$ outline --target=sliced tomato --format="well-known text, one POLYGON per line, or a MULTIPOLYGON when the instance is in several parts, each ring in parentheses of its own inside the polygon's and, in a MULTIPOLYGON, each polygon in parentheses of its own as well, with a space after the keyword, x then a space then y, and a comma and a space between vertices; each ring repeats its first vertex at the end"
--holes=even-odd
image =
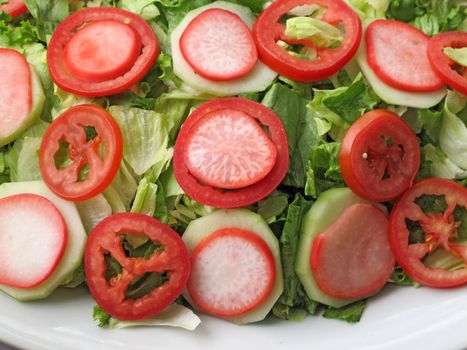
POLYGON ((99 223, 89 236, 85 249, 84 266, 87 284, 92 295, 100 307, 111 316, 123 320, 136 320, 150 317, 163 311, 179 297, 186 285, 190 271, 190 260, 189 253, 183 241, 177 233, 166 225, 146 215, 131 213, 122 213, 110 216, 99 223), (156 250, 148 259, 127 257, 122 245, 122 236, 143 235, 162 248, 156 250), (137 278, 153 271, 162 275, 166 274, 166 281, 143 296, 134 300, 126 297, 125 294, 132 282, 137 278), (115 276, 106 279, 107 264, 106 255, 116 261, 121 267, 121 272, 115 276))
POLYGON ((390 215, 389 238, 393 252, 398 263, 408 276, 420 283, 431 287, 446 288, 467 284, 467 246, 457 242, 461 229, 465 229, 460 213, 467 210, 467 189, 453 181, 433 178, 420 181, 404 194, 396 204, 390 215), (451 271, 440 268, 430 268, 424 264, 424 260, 438 249, 442 249, 449 254, 464 261, 464 267, 460 269, 451 271), (409 229, 414 228, 419 232, 415 237, 409 229))
POLYGON ((271 3, 258 18, 253 29, 253 36, 257 46, 260 59, 272 69, 285 77, 298 81, 307 82, 325 79, 336 73, 352 59, 360 44, 362 35, 362 28, 360 20, 357 14, 341 0, 278 0, 271 3), (342 28, 345 33, 341 44, 336 48, 315 47, 311 41, 298 41, 287 38, 285 34, 285 26, 279 21, 292 10, 305 5, 317 5, 324 8, 325 12, 321 20, 342 28), (318 57, 314 60, 307 60, 294 57, 277 44, 279 40, 293 45, 298 44, 308 46, 316 50, 318 57))
POLYGON ((392 20, 381 20, 374 20, 367 28, 365 35, 367 50, 367 57, 368 63, 377 76, 385 83, 395 88, 402 90, 416 92, 428 92, 437 90, 443 87, 444 83, 437 75, 433 69, 428 59, 427 52, 429 37, 419 30, 411 25, 404 22, 392 20))
POLYGON ((225 81, 237 79, 249 73, 255 66, 258 58, 257 51, 252 35, 249 29, 238 15, 229 11, 217 8, 213 8, 205 11, 192 20, 183 33, 180 39, 180 47, 182 54, 187 62, 198 74, 207 79, 215 81, 225 81))
POLYGON ((119 93, 131 87, 144 77, 154 64, 159 53, 159 45, 153 30, 141 17, 130 12, 116 8, 100 7, 82 9, 72 14, 59 24, 52 36, 48 48, 47 59, 50 73, 53 80, 59 87, 66 91, 85 96, 103 96, 119 93))
POLYGON ((210 101, 197 108, 187 119, 183 125, 176 141, 174 155, 174 172, 178 182, 187 195, 199 202, 211 206, 225 208, 234 208, 252 204, 262 199, 271 193, 281 183, 285 176, 288 168, 289 158, 287 138, 284 126, 278 117, 268 108, 258 103, 242 98, 224 98, 210 101), (241 133, 246 132, 257 138, 246 141, 238 129, 238 116, 245 122, 241 133), (261 128, 265 128, 270 140, 274 145, 275 151, 271 148, 271 144, 254 124, 253 119, 261 128), (217 155, 210 158, 208 153, 214 141, 220 143, 212 150, 217 155), (247 150, 258 146, 265 153, 261 155, 256 151, 250 154, 247 150), (203 180, 226 187, 235 187, 231 190, 206 184, 203 180), (265 175, 262 166, 269 169, 274 158, 275 162, 270 171, 265 175), (223 128, 216 128, 223 118, 223 128), (195 174, 191 173, 190 168, 195 170, 195 174), (241 184, 247 186, 238 188, 241 184))
POLYGON ((0 99, 1 103, 0 114, 0 140, 1 145, 14 140, 10 137, 16 133, 24 125, 25 121, 29 118, 32 106, 31 74, 29 65, 25 58, 17 51, 12 49, 0 48, 0 99))
POLYGON ((376 292, 385 285, 393 271, 395 260, 390 247, 387 234, 388 230, 388 218, 381 210, 370 204, 357 203, 347 208, 334 224, 329 227, 314 239, 310 259, 310 265, 317 283, 321 290, 334 297, 349 299, 366 297, 376 292))
POLYGON ((467 76, 465 67, 461 67, 444 54, 443 50, 448 47, 455 48, 460 48, 467 47, 467 32, 453 31, 451 32, 446 32, 436 35, 430 39, 428 46, 428 57, 432 67, 442 81, 454 89, 467 96, 467 76), (463 74, 459 74, 454 68, 460 68, 463 74))
POLYGON ((68 110, 58 117, 47 129, 40 148, 39 161, 42 178, 50 189, 59 196, 67 200, 78 201, 89 199, 104 191, 116 175, 122 159, 123 145, 120 128, 111 115, 104 109, 96 105, 79 105, 68 110), (94 128, 96 135, 93 139, 88 139, 85 128, 94 128), (62 162, 56 160, 60 151, 66 153, 62 162))
POLYGON ((210 314, 221 317, 229 317, 242 315, 254 309, 266 300, 273 287, 275 279, 275 265, 274 258, 267 244, 256 233, 234 228, 227 228, 215 232, 203 239, 192 252, 191 259, 192 270, 187 287, 190 296, 195 304, 204 311, 210 314))
POLYGON ((20 194, 0 199, 0 253, 2 257, 2 263, 0 267, 0 284, 16 288, 32 288, 41 284, 54 272, 64 253, 68 238, 68 232, 66 224, 61 214, 52 202, 41 196, 30 194, 20 194))
POLYGON ((395 114, 385 110, 375 110, 365 114, 350 127, 343 139, 339 158, 339 162, 344 180, 355 194, 370 201, 383 202, 397 198, 412 185, 417 175, 420 163, 420 147, 417 137, 408 124, 395 114))
POLYGON ((6 4, 0 6, 0 11, 3 11, 9 14, 13 17, 15 17, 19 16, 28 11, 27 7, 26 6, 23 1, 24 0, 8 0, 6 4))

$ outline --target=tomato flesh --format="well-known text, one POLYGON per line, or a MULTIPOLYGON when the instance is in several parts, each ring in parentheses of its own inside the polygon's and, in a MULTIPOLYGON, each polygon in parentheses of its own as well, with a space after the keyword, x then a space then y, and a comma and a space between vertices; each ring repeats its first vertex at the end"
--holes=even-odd
POLYGON ((447 56, 445 55, 443 51, 445 47, 460 48, 467 47, 467 33, 458 31, 451 32, 446 32, 436 35, 430 39, 428 46, 428 57, 434 70, 440 78, 449 86, 467 96, 467 77, 465 67, 457 67, 458 65, 447 56), (454 68, 461 68, 462 74, 458 73, 454 68))
POLYGON ((185 163, 192 174, 202 182, 215 187, 229 189, 236 189, 252 185, 265 177, 273 168, 276 160, 277 152, 274 144, 254 119, 242 111, 234 110, 219 110, 207 115, 193 126, 185 144, 185 163))
POLYGON ((123 320, 137 320, 150 317, 163 311, 179 297, 187 282, 190 271, 190 262, 189 253, 183 241, 178 234, 166 225, 146 215, 131 213, 122 213, 110 216, 99 223, 89 236, 85 250, 84 265, 87 284, 92 295, 100 307, 111 316, 123 320), (122 235, 132 236, 141 234, 145 235, 156 244, 162 246, 162 251, 156 250, 149 259, 127 257, 122 246, 122 235), (135 300, 125 298, 125 293, 133 280, 138 276, 142 276, 148 272, 167 273, 167 281, 147 294, 135 300), (119 263, 122 268, 121 273, 107 280, 106 275, 107 266, 105 258, 107 253, 119 263))
POLYGON ((439 268, 429 268, 423 262, 424 258, 440 248, 451 254, 467 263, 467 246, 456 242, 459 232, 461 222, 457 221, 454 214, 457 207, 467 208, 467 189, 451 180, 433 178, 420 181, 404 194, 396 204, 390 215, 389 238, 392 249, 398 263, 408 276, 421 284, 438 288, 448 288, 467 284, 467 268, 451 271, 439 268), (447 207, 442 212, 425 212, 415 201, 423 196, 443 196, 447 207), (424 233, 423 241, 410 242, 410 232, 407 224, 408 220, 419 225, 424 233))
POLYGON ((47 129, 40 148, 39 161, 42 177, 49 188, 57 195, 67 200, 80 201, 89 199, 104 191, 116 175, 121 162, 123 151, 122 135, 118 125, 109 113, 97 105, 79 105, 68 110, 56 119, 47 129), (67 148, 71 164, 56 165, 55 158, 63 142, 67 144, 67 148), (84 127, 93 127, 98 135, 94 138, 88 141, 84 127), (80 179, 80 174, 86 166, 90 168, 86 179, 80 179))
POLYGON ((260 59, 272 69, 285 77, 298 81, 307 82, 322 80, 334 74, 351 60, 359 46, 362 34, 362 28, 360 20, 357 14, 341 0, 278 0, 271 3, 258 18, 253 29, 253 36, 257 46, 260 59), (311 41, 298 41, 285 37, 285 26, 278 22, 291 10, 303 5, 317 5, 322 7, 326 10, 321 20, 336 26, 341 25, 345 28, 344 38, 338 48, 316 47, 311 41), (317 60, 306 60, 294 57, 277 44, 279 40, 293 45, 299 44, 313 48, 317 53, 317 60))
POLYGON ((176 141, 174 153, 174 171, 177 181, 188 196, 203 204, 221 208, 234 208, 252 204, 272 193, 285 177, 289 162, 289 154, 287 138, 284 126, 278 117, 268 108, 258 103, 242 98, 222 98, 207 102, 199 107, 190 115, 182 126, 176 141), (263 127, 268 129, 270 140, 274 143, 277 154, 274 166, 266 176, 252 185, 236 189, 229 190, 212 186, 202 182, 191 173, 185 161, 186 144, 196 124, 212 113, 224 110, 233 110, 242 112, 254 119, 263 127))
POLYGON ((417 175, 420 162, 420 148, 417 137, 408 124, 395 114, 389 111, 381 110, 375 110, 365 114, 350 127, 343 139, 339 158, 339 162, 344 180, 355 194, 370 201, 383 202, 397 198, 412 185, 417 175))
POLYGON ((0 6, 0 11, 3 11, 9 14, 13 17, 16 17, 21 15, 28 11, 28 10, 26 6, 23 1, 24 0, 10 0, 5 4, 0 6))
POLYGON ((123 23, 113 20, 94 21, 93 22, 79 30, 65 46, 63 63, 66 69, 73 75, 88 81, 98 82, 116 78, 128 72, 134 64, 140 54, 141 48, 141 41, 137 33, 129 26, 123 23))
POLYGON ((187 287, 189 293, 194 303, 204 311, 215 316, 224 317, 240 316, 254 309, 266 300, 273 287, 275 279, 275 267, 274 258, 267 244, 259 237, 255 233, 235 228, 228 228, 216 231, 201 241, 199 245, 193 250, 191 257, 192 270, 187 287))

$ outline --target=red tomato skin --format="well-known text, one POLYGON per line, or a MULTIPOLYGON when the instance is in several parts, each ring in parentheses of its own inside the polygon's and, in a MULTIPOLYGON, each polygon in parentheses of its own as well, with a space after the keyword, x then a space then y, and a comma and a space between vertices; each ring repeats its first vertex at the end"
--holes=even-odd
POLYGON ((119 213, 104 219, 90 234, 86 245, 84 257, 84 266, 87 284, 91 294, 101 308, 111 316, 123 320, 138 320, 150 317, 163 311, 177 299, 185 287, 190 273, 190 259, 188 250, 179 235, 168 226, 147 215, 132 213, 119 213), (150 259, 138 258, 126 258, 119 235, 123 233, 130 235, 144 234, 150 239, 164 246, 164 251, 160 254, 155 253, 150 259), (149 271, 162 272, 166 269, 171 271, 168 272, 169 280, 148 294, 136 300, 125 299, 124 295, 128 286, 135 277, 149 271), (104 255, 106 251, 111 252, 112 257, 120 262, 123 268, 121 274, 108 282, 105 277, 106 265, 104 255))
POLYGON ((71 201, 83 201, 94 197, 104 191, 112 181, 119 169, 123 153, 123 142, 120 128, 111 115, 106 110, 96 105, 86 104, 73 107, 62 114, 49 126, 44 135, 39 154, 39 162, 42 178, 49 188, 61 198, 71 201), (56 168, 54 157, 59 147, 59 141, 68 139, 70 144, 77 147, 71 143, 80 140, 79 146, 84 145, 97 151, 95 146, 86 141, 84 130, 72 122, 80 121, 83 115, 99 116, 97 120, 86 120, 83 125, 93 126, 97 129, 99 140, 105 144, 106 150, 106 159, 103 160, 102 167, 91 169, 87 180, 82 182, 66 182, 66 175, 56 168), (92 174, 98 170, 97 176, 92 174), (85 184, 91 179, 91 183, 85 184))
POLYGON ((174 171, 177 181, 188 196, 203 204, 219 208, 237 208, 255 203, 273 192, 286 176, 289 164, 289 150, 286 132, 281 120, 268 108, 258 103, 242 98, 220 98, 206 103, 197 108, 187 119, 182 126, 176 141, 174 152, 174 171), (184 155, 185 143, 192 127, 206 115, 214 111, 225 109, 237 109, 246 113, 270 129, 271 139, 275 144, 277 149, 276 164, 268 175, 255 184, 241 189, 228 191, 200 183, 189 171, 184 161, 184 155))
POLYGON ((426 286, 437 288, 451 288, 467 284, 467 267, 461 270, 451 271, 440 269, 431 269, 424 265, 420 259, 410 254, 408 242, 408 230, 405 223, 405 218, 415 216, 417 206, 412 202, 418 197, 422 195, 446 195, 446 199, 467 207, 467 189, 455 182, 451 180, 436 178, 429 178, 418 182, 401 197, 396 204, 390 214, 389 223, 389 240, 393 252, 399 265, 408 276, 415 281, 426 286))
POLYGON ((160 51, 159 44, 152 28, 139 16, 131 12, 116 8, 108 7, 98 7, 94 8, 86 8, 75 13, 69 16, 59 24, 52 36, 47 51, 47 61, 50 75, 55 84, 64 90, 78 95, 95 97, 111 95, 119 93, 132 87, 145 76, 152 67, 156 61, 160 51), (73 31, 85 22, 100 20, 118 20, 131 26, 140 36, 143 47, 140 55, 136 61, 132 69, 123 76, 110 80, 97 83, 79 79, 79 77, 73 77, 63 67, 63 59, 65 47, 73 35, 73 31))
POLYGON ((29 10, 28 9, 24 3, 23 0, 9 0, 7 4, 0 6, 0 11, 3 11, 9 14, 14 18, 19 16, 27 12, 29 10))
POLYGON ((347 131, 342 142, 339 158, 339 162, 342 172, 343 179, 349 188, 360 197, 375 202, 385 202, 397 198, 401 195, 412 185, 416 178, 420 163, 420 147, 416 135, 404 121, 394 113, 384 110, 375 110, 367 113, 358 119, 347 131), (383 129, 384 126, 389 133, 393 129, 391 137, 397 137, 403 140, 407 157, 407 163, 403 168, 406 173, 403 179, 389 183, 381 178, 380 182, 365 176, 364 169, 365 163, 362 162, 362 153, 355 149, 366 145, 364 144, 373 141, 368 139, 370 132, 377 134, 379 128, 383 129))
POLYGON ((437 34, 430 39, 428 46, 428 57, 434 70, 445 83, 455 90, 467 96, 467 74, 461 75, 454 71, 452 68, 456 63, 444 54, 443 49, 447 47, 451 47, 458 48, 467 46, 467 33, 459 31, 452 31, 450 32, 445 32, 437 34))
MULTIPOLYGON (((258 18, 253 27, 253 36, 257 46, 259 57, 265 64, 278 73, 290 79, 302 82, 309 82, 323 80, 336 73, 351 60, 357 51, 362 38, 362 27, 361 22, 357 14, 341 0, 277 0, 264 10, 258 18), (329 49, 325 48, 319 50, 320 60, 308 61, 293 57, 275 43, 280 39, 286 41, 283 25, 278 24, 279 19, 298 5, 316 4, 328 9, 322 19, 330 23, 337 23, 341 20, 346 24, 346 33, 342 43, 337 49, 329 49)), ((296 40, 291 40, 291 43, 296 43, 296 40)))

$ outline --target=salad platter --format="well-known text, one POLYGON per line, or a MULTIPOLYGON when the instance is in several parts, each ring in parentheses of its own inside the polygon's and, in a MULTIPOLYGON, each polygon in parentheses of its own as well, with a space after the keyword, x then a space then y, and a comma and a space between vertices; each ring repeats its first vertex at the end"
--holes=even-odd
POLYGON ((467 347, 467 265, 467 7, 454 0, 253 0, 0 0, 0 283, 0 341, 24 349, 199 348, 252 349, 258 346, 330 349, 459 349, 467 347))

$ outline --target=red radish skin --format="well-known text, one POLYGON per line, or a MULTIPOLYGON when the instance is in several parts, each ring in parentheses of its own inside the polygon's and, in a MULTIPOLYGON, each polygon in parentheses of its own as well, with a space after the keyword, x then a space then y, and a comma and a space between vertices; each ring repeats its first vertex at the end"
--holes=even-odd
POLYGON ((207 237, 193 250, 191 258, 192 269, 190 278, 187 286, 190 297, 199 308, 208 313, 220 317, 229 317, 242 315, 254 309, 266 300, 273 287, 275 279, 275 265, 273 255, 265 242, 253 232, 235 228, 226 228, 215 232, 207 237))
POLYGON ((202 182, 215 187, 229 189, 236 189, 245 187, 256 183, 265 177, 271 171, 275 164, 277 155, 277 151, 275 146, 268 136, 255 120, 244 112, 237 110, 226 109, 213 112, 207 115, 193 126, 185 145, 185 163, 192 174, 202 182))
POLYGON ((391 20, 375 20, 368 27, 365 33, 367 49, 367 57, 368 63, 375 73, 383 82, 397 89, 413 92, 429 92, 437 90, 443 87, 444 83, 437 75, 429 62, 427 53, 429 37, 416 28, 403 22, 391 20))
POLYGON ((213 81, 225 81, 237 79, 246 75, 255 67, 258 57, 256 47, 251 33, 249 29, 238 15, 226 10, 215 8, 203 12, 190 22, 180 39, 180 48, 183 56, 187 62, 200 76, 213 81))
POLYGON ((14 133, 17 129, 21 127, 25 120, 29 117, 32 106, 31 74, 29 65, 25 58, 17 51, 10 49, 0 48, 0 138, 4 138, 14 133))
POLYGON ((33 288, 45 281, 54 271, 61 260, 67 243, 68 233, 66 224, 61 214, 52 202, 41 196, 30 194, 21 194, 0 199, 0 254, 2 261, 0 268, 0 284, 18 288, 33 288))
POLYGON ((395 260, 388 241, 388 217, 379 209, 370 204, 357 203, 346 209, 336 222, 314 239, 311 249, 310 265, 319 288, 333 297, 346 299, 361 298, 367 297, 381 289, 388 280, 394 268, 395 260))
POLYGON ((141 51, 141 40, 138 34, 133 28, 121 22, 113 20, 104 20, 91 23, 79 30, 72 38, 65 47, 64 52, 64 66, 71 74, 91 82, 96 82, 113 79, 125 74, 132 68, 141 51))

